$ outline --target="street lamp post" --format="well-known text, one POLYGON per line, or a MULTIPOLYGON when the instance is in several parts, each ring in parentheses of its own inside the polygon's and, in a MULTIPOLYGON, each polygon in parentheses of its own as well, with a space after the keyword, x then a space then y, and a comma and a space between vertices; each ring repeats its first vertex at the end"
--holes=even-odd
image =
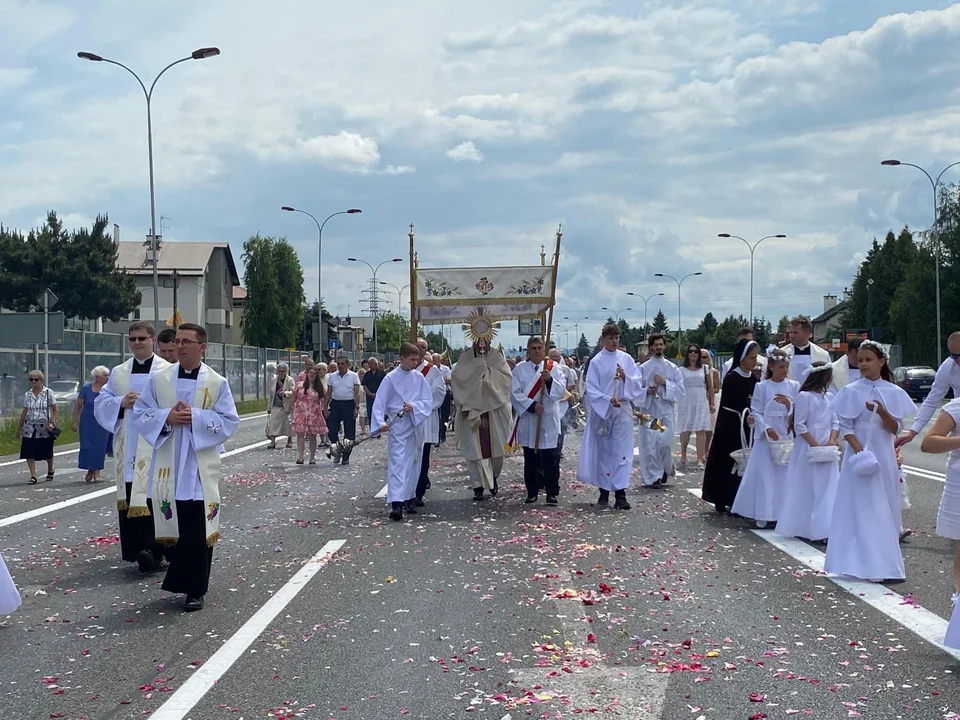
POLYGON ((934 212, 934 220, 930 230, 934 237, 936 310, 936 328, 937 360, 938 366, 941 361, 942 355, 941 306, 940 275, 940 239, 936 229, 939 221, 939 202, 938 189, 942 176, 950 169, 960 164, 960 161, 952 163, 943 169, 935 180, 928 171, 918 165, 893 159, 881 161, 882 166, 908 166, 920 170, 930 182, 933 190, 934 212))
MULTIPOLYGON (((321 357, 324 350, 323 344, 326 339, 325 328, 323 323, 322 310, 322 234, 325 224, 332 218, 339 215, 348 214, 357 214, 362 213, 362 210, 357 208, 351 208, 347 210, 334 212, 325 218, 321 224, 314 215, 307 211, 288 206, 282 206, 280 210, 290 212, 297 212, 306 215, 312 219, 318 228, 318 321, 321 338, 315 341, 320 345, 320 349, 321 357)), ((304 339, 306 339, 306 332, 304 339)))
POLYGON ((872 335, 873 319, 873 292, 874 278, 867 279, 868 293, 868 309, 867 314, 868 336, 872 335))
POLYGON ((577 318, 571 318, 564 315, 563 319, 568 321, 572 320, 574 325, 575 331, 577 338, 576 337, 579 348, 580 337, 579 322, 584 320, 588 320, 592 319, 588 316, 585 316, 577 318))
POLYGON ((756 241, 753 245, 742 237, 726 233, 719 233, 717 237, 726 238, 735 238, 741 240, 747 246, 750 251, 750 258, 751 262, 750 271, 750 316, 748 321, 751 326, 754 324, 753 307, 754 281, 754 254, 756 249, 764 240, 772 238, 786 238, 786 234, 778 234, 765 236, 756 241))
MULTIPOLYGON (((402 319, 402 290, 407 290, 410 286, 410 284, 404 285, 402 289, 395 284, 383 281, 379 281, 380 285, 393 287, 397 291, 398 297, 398 316, 402 319)), ((398 352, 403 343, 402 338, 402 328, 398 322, 398 352)))
POLYGON ((662 292, 653 294, 646 298, 644 298, 632 292, 625 293, 629 296, 638 297, 644 301, 644 318, 643 335, 643 339, 646 339, 647 317, 647 307, 648 301, 654 297, 660 296, 664 296, 666 294, 662 292))
MULTIPOLYGON (((145 95, 147 111, 149 185, 151 221, 150 242, 152 258, 153 286, 154 294, 154 324, 159 327, 160 320, 159 307, 158 254, 156 227, 156 214, 154 168, 152 138, 152 121, 151 104, 153 91, 159 78, 168 70, 178 64, 192 60, 206 59, 220 55, 220 50, 215 47, 208 47, 195 50, 191 55, 177 60, 164 67, 151 83, 149 90, 139 76, 131 69, 122 63, 108 59, 90 52, 78 52, 77 57, 94 62, 103 62, 121 67, 132 75, 140 85, 145 95)), ((176 316, 176 307, 172 311, 176 316)))
POLYGON ((681 287, 683 282, 690 277, 700 276, 704 273, 700 272, 696 272, 687 275, 678 280, 673 276, 661 273, 655 273, 655 277, 668 278, 672 280, 677 284, 678 290, 678 329, 677 333, 678 347, 678 353, 680 352, 682 336, 681 323, 681 287))
POLYGON ((565 348, 569 351, 569 329, 576 327, 575 323, 574 325, 562 326, 558 325, 557 328, 558 331, 563 331, 565 334, 565 348))
MULTIPOLYGON (((368 262, 354 257, 348 257, 347 260, 351 262, 358 262, 366 265, 371 269, 373 280, 374 292, 376 292, 377 278, 377 272, 382 265, 392 262, 395 263, 403 262, 402 258, 394 258, 381 262, 375 267, 368 262)), ((378 348, 378 341, 376 329, 376 313, 373 313, 373 334, 375 350, 374 351, 375 355, 379 355, 378 348)))
POLYGON ((612 313, 618 321, 622 319, 621 313, 628 311, 632 311, 632 307, 624 308, 620 310, 614 310, 607 307, 603 307, 600 309, 612 313))

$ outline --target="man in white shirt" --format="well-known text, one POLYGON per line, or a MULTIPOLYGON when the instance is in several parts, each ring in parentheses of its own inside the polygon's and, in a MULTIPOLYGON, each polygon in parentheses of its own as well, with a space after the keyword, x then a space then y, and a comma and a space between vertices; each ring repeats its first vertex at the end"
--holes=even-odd
MULTIPOLYGON (((742 340, 755 341, 755 333, 752 327, 743 327, 738 334, 737 341, 742 340)), ((764 375, 766 359, 762 352, 757 359, 757 367, 755 371, 762 378, 764 375)), ((731 357, 723 365, 721 369, 721 381, 731 369, 733 360, 731 357)))
POLYGON ((923 429, 935 413, 950 388, 953 389, 954 398, 960 398, 960 332, 953 332, 948 339, 948 347, 949 355, 938 369, 932 386, 915 417, 912 427, 897 440, 897 447, 910 443, 923 429))
MULTIPOLYGON (((328 438, 334 447, 339 441, 341 423, 345 440, 354 440, 356 436, 356 420, 359 413, 361 384, 357 373, 349 369, 349 360, 342 356, 337 359, 337 373, 327 374, 328 438)), ((334 458, 334 464, 348 465, 351 449, 345 449, 339 456, 334 458)))
POLYGON ((432 356, 432 362, 438 369, 444 381, 446 390, 445 398, 440 408, 439 413, 440 424, 439 429, 439 443, 445 443, 448 424, 451 416, 453 394, 452 396, 451 383, 452 372, 451 368, 443 364, 443 358, 441 354, 435 353, 432 356))
POLYGON ((813 331, 812 322, 804 316, 798 316, 791 321, 789 333, 792 342, 781 348, 790 359, 789 378, 802 383, 804 379, 804 371, 814 363, 830 364, 832 361, 828 352, 811 342, 813 331))
POLYGON ((424 442, 419 480, 417 485, 415 497, 408 505, 408 513, 410 509, 409 505, 416 507, 424 507, 423 497, 430 487, 429 472, 431 446, 439 443, 440 433, 440 408, 446 397, 447 387, 443 377, 438 367, 427 359, 431 357, 425 338, 418 338, 416 343, 421 353, 420 363, 417 369, 423 376, 430 387, 433 403, 431 414, 423 424, 424 432, 424 442))
MULTIPOLYGON (((155 330, 148 322, 136 321, 128 327, 128 341, 133 357, 112 369, 108 381, 94 402, 94 416, 99 424, 114 435, 115 477, 121 557, 125 562, 137 562, 141 572, 150 572, 158 567, 165 552, 155 541, 153 521, 149 515, 128 517, 138 444, 141 435, 131 424, 132 408, 153 373, 169 367, 169 363, 155 355, 155 330)), ((148 477, 147 504, 151 506, 153 473, 152 468, 148 477)))
POLYGON ((642 425, 639 430, 639 467, 642 482, 646 488, 659 489, 665 487, 673 470, 672 450, 674 434, 675 406, 685 394, 683 374, 675 364, 664 357, 666 338, 660 334, 651 334, 648 339, 651 357, 638 368, 644 393, 634 404, 653 418, 658 418, 666 428, 664 432, 642 425))
POLYGON ((860 375, 858 359, 858 354, 862 341, 860 338, 853 338, 847 342, 847 350, 845 356, 832 363, 832 374, 833 378, 830 391, 835 394, 844 387, 860 379, 860 375))

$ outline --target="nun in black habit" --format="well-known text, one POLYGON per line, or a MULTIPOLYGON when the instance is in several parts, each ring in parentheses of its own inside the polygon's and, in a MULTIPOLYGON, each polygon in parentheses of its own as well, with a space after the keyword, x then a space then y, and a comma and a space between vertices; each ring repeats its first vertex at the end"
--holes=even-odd
MULTIPOLYGON (((717 512, 722 513, 728 512, 736 496, 742 478, 736 474, 735 465, 731 453, 742 448, 740 420, 742 411, 749 408, 754 390, 758 382, 754 373, 760 348, 755 341, 742 339, 736 345, 731 369, 724 378, 715 430, 705 468, 702 489, 702 499, 715 505, 717 512)), ((752 431, 751 426, 743 425, 748 440, 752 431)))

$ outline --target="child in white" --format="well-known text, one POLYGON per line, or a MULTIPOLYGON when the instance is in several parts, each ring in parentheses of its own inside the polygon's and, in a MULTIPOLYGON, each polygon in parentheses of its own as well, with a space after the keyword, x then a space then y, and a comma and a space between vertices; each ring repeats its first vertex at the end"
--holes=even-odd
MULTIPOLYGON (((946 468, 946 480, 937 517, 936 534, 956 541, 960 541, 960 399, 954 399, 943 407, 935 423, 922 442, 921 451, 929 453, 948 453, 946 468)), ((956 546, 953 570, 955 589, 953 597, 954 608, 946 633, 944 643, 947 647, 960 648, 960 607, 957 602, 960 598, 960 542, 956 546)))
POLYGON ((839 477, 839 422, 829 406, 828 390, 833 380, 831 364, 820 363, 811 366, 796 400, 793 421, 793 429, 796 437, 785 479, 785 490, 776 532, 786 536, 794 536, 810 540, 828 539, 839 477), (830 445, 836 449, 836 457, 833 461, 810 462, 808 448, 830 445))
POLYGON ((842 388, 829 405, 838 417, 841 434, 848 443, 843 457, 824 567, 825 572, 879 582, 890 579, 906 579, 898 535, 901 524, 901 501, 899 491, 899 475, 893 441, 903 426, 904 418, 916 412, 916 406, 904 390, 892 383, 885 350, 878 342, 864 341, 858 353, 861 379, 842 388))
POLYGON ((775 463, 771 451, 771 443, 789 440, 788 419, 800 387, 799 382, 787 378, 789 363, 787 356, 779 350, 774 350, 767 356, 766 379, 758 384, 752 397, 750 410, 754 428, 754 445, 732 508, 731 513, 755 520, 758 527, 762 528, 777 521, 782 503, 787 466, 775 463))
POLYGON ((1 554, 0 556, 0 616, 8 615, 21 606, 21 597, 5 564, 1 554))
MULTIPOLYGON (((422 374, 417 369, 420 352, 418 347, 409 343, 402 346, 399 367, 387 374, 379 387, 369 420, 371 428, 379 428, 379 433, 387 433, 387 503, 391 505, 390 520, 402 521, 404 504, 415 497, 420 470, 424 440, 424 423, 433 411, 433 400, 430 387, 422 374)), ((417 512, 411 502, 407 508, 409 515, 417 512)))

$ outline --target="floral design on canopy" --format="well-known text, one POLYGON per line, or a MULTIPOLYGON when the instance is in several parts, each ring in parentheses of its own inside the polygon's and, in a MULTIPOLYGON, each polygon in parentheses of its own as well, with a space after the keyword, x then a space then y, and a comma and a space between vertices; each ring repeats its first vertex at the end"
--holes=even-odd
POLYGON ((486 296, 494 289, 494 286, 485 275, 478 282, 475 287, 481 295, 486 296))
POLYGON ((541 295, 543 291, 546 276, 542 275, 531 279, 525 279, 519 284, 511 287, 509 293, 516 295, 541 295))
POLYGON ((458 287, 452 286, 445 281, 435 282, 427 278, 424 282, 428 297, 451 297, 460 294, 458 287))

